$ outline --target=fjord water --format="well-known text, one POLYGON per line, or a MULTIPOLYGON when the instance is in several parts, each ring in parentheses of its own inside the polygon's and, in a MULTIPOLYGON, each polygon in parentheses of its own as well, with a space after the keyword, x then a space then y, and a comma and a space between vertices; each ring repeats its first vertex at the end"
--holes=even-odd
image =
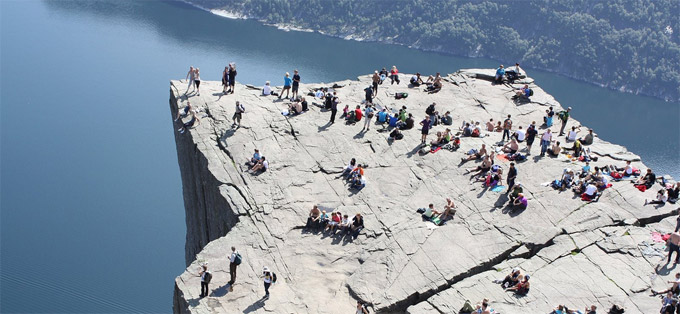
MULTIPOLYGON (((239 82, 260 85, 267 79, 280 86, 284 72, 298 68, 305 82, 327 82, 357 77, 384 66, 398 65, 402 72, 449 73, 461 68, 497 66, 498 61, 454 57, 391 45, 346 41, 313 33, 285 32, 250 21, 224 19, 179 2, 138 1, 0 1, 0 120, 1 255, 0 312, 170 312, 173 279, 184 270, 184 209, 171 120, 168 108, 169 80, 183 78, 189 65, 200 66, 203 80, 219 80, 224 66, 231 61, 237 62, 239 82)), ((574 107, 574 117, 591 127, 604 139, 627 146, 660 174, 669 173, 679 178, 680 105, 608 90, 544 72, 530 70, 532 78, 564 105, 574 107)))

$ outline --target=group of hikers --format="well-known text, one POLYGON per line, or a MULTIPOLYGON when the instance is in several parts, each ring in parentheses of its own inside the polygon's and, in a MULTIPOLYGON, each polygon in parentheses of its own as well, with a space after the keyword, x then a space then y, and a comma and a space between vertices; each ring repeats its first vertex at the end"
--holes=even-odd
MULTIPOLYGON (((628 162, 621 168, 611 165, 590 167, 590 161, 598 161, 587 146, 593 144, 595 135, 592 129, 588 129, 586 134, 579 136, 580 127, 573 126, 565 131, 571 115, 572 107, 556 112, 551 107, 547 108, 541 127, 534 121, 525 127, 513 125, 512 115, 498 121, 462 121, 455 135, 452 130, 453 118, 448 110, 442 116, 433 102, 425 109, 424 117, 418 124, 421 134, 421 145, 430 147, 432 151, 449 144, 457 149, 463 137, 484 137, 496 132, 502 133, 497 149, 489 149, 482 143, 480 149, 472 149, 461 160, 461 165, 469 161, 482 160, 478 166, 467 169, 465 173, 482 182, 484 186, 493 189, 506 180, 509 205, 512 210, 526 209, 528 204, 523 185, 516 181, 517 175, 516 161, 522 161, 530 154, 534 141, 539 138, 540 156, 557 157, 565 153, 571 160, 585 163, 579 171, 564 169, 561 177, 551 184, 558 190, 571 189, 585 201, 596 201, 603 190, 610 186, 611 182, 633 177, 632 183, 641 190, 652 188, 658 180, 650 168, 644 176, 628 162), (504 178, 504 168, 495 163, 496 155, 504 155, 511 163, 504 178), (444 130, 436 132, 436 138, 427 143, 429 132, 437 125, 445 125, 444 130), (553 133, 551 129, 556 117, 561 125, 559 134, 553 133), (562 142, 571 144, 562 148, 562 142), (520 146, 523 142, 526 146, 523 151, 520 146)), ((371 78, 371 85, 366 88, 364 102, 351 108, 346 103, 340 117, 348 124, 363 123, 362 132, 370 130, 372 122, 390 130, 388 141, 401 140, 404 136, 403 131, 416 128, 416 121, 413 114, 407 111, 407 107, 391 108, 378 104, 375 100, 379 86, 389 79, 391 84, 400 84, 399 72, 394 65, 390 70, 375 71, 371 78)), ((359 213, 351 217, 336 211, 321 210, 315 204, 309 214, 305 228, 326 233, 352 234, 355 238, 364 227, 363 216, 359 213)), ((309 110, 307 99, 299 96, 300 73, 295 69, 292 77, 285 72, 282 91, 274 92, 268 80, 262 90, 262 95, 290 99, 287 115, 297 115, 309 110)), ((306 94, 322 103, 311 103, 331 113, 328 124, 334 124, 340 101, 337 91, 331 88, 320 88, 306 94)), ((341 174, 349 183, 350 188, 360 190, 366 186, 365 165, 358 164, 353 157, 341 174)), ((443 211, 436 210, 433 203, 419 210, 423 218, 439 224, 454 217, 456 210, 453 201, 447 197, 443 211)), ((525 295, 529 290, 529 275, 523 275, 516 269, 500 283, 508 290, 525 295)), ((178 132, 182 133, 201 122, 194 107, 187 101, 185 107, 178 111, 175 121, 182 123, 178 132), (180 119, 191 115, 190 121, 183 123, 180 119)), ((664 183, 655 200, 645 200, 645 205, 677 202, 680 184, 668 185, 664 183)), ((440 72, 424 81, 418 72, 410 78, 409 83, 412 87, 427 86, 425 92, 437 92, 443 87, 440 72)), ((505 69, 502 65, 496 70, 495 82, 500 83, 505 79, 513 83, 522 73, 517 63, 512 69, 505 69)), ((266 171, 270 168, 268 162, 257 149, 247 164, 250 172, 266 171)), ((225 67, 222 81, 224 94, 234 93, 235 63, 225 67)), ((189 82, 185 95, 193 87, 200 96, 200 70, 192 67, 187 75, 189 82)), ((583 312, 560 305, 552 313, 595 313, 596 306, 587 307, 583 312)), ((534 91, 527 84, 515 91, 514 99, 529 99, 534 91)), ((233 118, 235 126, 239 126, 245 107, 237 101, 233 118)), ((484 300, 473 313, 489 313, 488 300, 484 300)), ((266 296, 272 280, 271 273, 265 277, 266 296)), ((202 274, 202 281, 208 271, 204 264, 202 274)), ((365 303, 357 309, 365 312, 365 303)))

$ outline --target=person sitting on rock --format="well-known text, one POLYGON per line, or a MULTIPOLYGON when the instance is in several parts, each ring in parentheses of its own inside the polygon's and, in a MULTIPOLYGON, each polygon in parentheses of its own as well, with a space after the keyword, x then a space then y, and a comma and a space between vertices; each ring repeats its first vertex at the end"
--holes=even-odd
POLYGON ((653 170, 648 168, 645 175, 634 182, 635 185, 644 185, 648 189, 652 187, 656 181, 656 175, 651 171, 653 170))
POLYGON ((356 177, 356 178, 352 180, 350 188, 351 188, 359 190, 363 189, 366 185, 366 181, 365 177, 360 174, 356 177))
POLYGON ((354 237, 356 237, 364 227, 364 221, 363 216, 359 213, 358 212, 352 220, 350 227, 354 237))
POLYGON ((505 75, 505 70, 503 65, 501 64, 497 69, 495 74, 494 81, 496 83, 502 83, 502 81, 505 75))
POLYGON ((468 154, 470 155, 466 158, 461 158, 461 163, 472 160, 476 160, 486 156, 487 152, 485 144, 482 144, 480 150, 472 154, 468 154))
POLYGON ((260 153, 258 149, 255 149, 254 152, 253 156, 248 164, 248 165, 252 166, 258 163, 261 158, 261 157, 260 153))
POLYGON ((447 203, 444 207, 444 211, 442 213, 440 217, 441 221, 445 221, 446 220, 450 217, 452 218, 455 214, 457 210, 454 208, 456 207, 453 201, 449 198, 446 199, 447 203))
POLYGON ((480 124, 481 123, 477 121, 477 123, 476 121, 473 127, 472 125, 472 132, 470 136, 473 137, 482 137, 482 130, 480 124))
POLYGON ((412 114, 410 113, 409 112, 408 116, 403 123, 398 123, 397 126, 399 129, 404 130, 408 130, 413 128, 415 124, 415 121, 412 114))
POLYGON ((560 190, 563 191, 571 187, 573 183, 574 177, 574 171, 569 168, 565 168, 563 172, 563 174, 560 180, 561 184, 560 186, 560 190))
POLYGON ((497 186, 501 181, 502 183, 503 176, 502 178, 503 171, 501 167, 497 165, 493 165, 490 171, 487 175, 484 181, 484 185, 489 188, 493 188, 497 186))
POLYGON ((325 230, 326 227, 330 220, 330 217, 325 210, 322 210, 319 220, 319 226, 321 230, 325 230))
POLYGON ((526 209, 528 205, 528 201, 526 197, 525 197, 523 193, 519 193, 516 199, 513 201, 512 206, 512 210, 514 211, 518 209, 520 210, 524 210, 526 209))
POLYGON ((582 138, 579 138, 579 139, 583 145, 590 145, 592 144, 594 139, 593 130, 591 129, 589 129, 587 134, 582 138))
POLYGON ((267 96, 272 94, 272 90, 269 81, 266 81, 264 86, 262 90, 262 94, 263 96, 267 96))
POLYGON ((522 126, 519 126, 517 130, 516 129, 512 136, 512 137, 517 140, 518 143, 520 143, 524 141, 526 137, 526 134, 522 126))
POLYGON ((341 175, 346 177, 350 175, 350 174, 356 167, 356 159, 354 158, 352 158, 348 164, 344 169, 341 175))
POLYGON ((481 305, 479 304, 476 305, 476 310, 472 313, 477 314, 490 314, 492 313, 490 308, 489 307, 489 300, 485 298, 482 302, 481 305))
POLYGON ((446 111, 444 115, 444 116, 441 117, 441 123, 448 126, 452 125, 453 121, 453 119, 450 114, 450 111, 446 111))
POLYGON ((183 124, 178 130, 178 132, 182 134, 186 132, 187 129, 191 129, 192 128, 196 125, 197 126, 201 122, 197 115, 196 115, 195 111, 191 111, 192 118, 191 119, 191 120, 183 124))
POLYGON ((362 175, 363 177, 364 173, 364 169, 362 165, 360 164, 358 164, 351 172, 348 178, 350 181, 355 180, 358 176, 362 175))
POLYGON ((493 118, 491 118, 486 124, 486 131, 488 132, 492 132, 494 131, 494 127, 493 118))
POLYGON ((530 98, 532 91, 526 83, 523 87, 516 91, 515 96, 514 95, 513 99, 524 99, 528 100, 530 98))
POLYGON ((430 144, 432 147, 433 148, 434 148, 438 146, 443 145, 444 137, 443 133, 440 131, 439 130, 436 134, 436 139, 431 141, 430 144))
POLYGON ((333 212, 331 218, 328 223, 325 230, 323 231, 328 231, 332 233, 334 233, 336 228, 341 222, 342 218, 342 214, 339 212, 333 212))
POLYGON ((520 278, 521 278, 520 282, 513 286, 506 289, 506 291, 516 291, 514 292, 521 295, 525 295, 529 292, 530 288, 530 283, 529 281, 530 277, 528 274, 523 276, 523 278, 522 279, 520 274, 520 278))
POLYGON ((403 135, 400 130, 399 128, 394 128, 390 133, 388 139, 388 141, 391 141, 403 139, 403 135))
POLYGON ((551 148, 547 149, 547 152, 549 156, 554 157, 558 157, 561 151, 560 142, 558 141, 556 141, 552 146, 551 148))
POLYGON ((193 112, 193 108, 190 102, 188 100, 187 103, 185 107, 181 110, 178 110, 177 115, 175 120, 174 120, 175 122, 182 118, 186 117, 191 112, 193 112))
POLYGON ((667 192, 665 188, 661 188, 657 193, 656 199, 652 201, 648 201, 646 198, 644 205, 656 204, 657 205, 663 205, 667 202, 668 198, 667 192))
POLYGON ((319 88, 321 89, 316 90, 314 97, 318 99, 323 99, 325 97, 325 93, 323 88, 319 88))
POLYGON ((585 191, 581 194, 581 199, 585 201, 594 201, 596 200, 598 196, 598 192, 597 188, 594 184, 590 183, 585 187, 585 191))
POLYGON ((389 121, 388 126, 391 127, 399 128, 400 124, 405 124, 405 123, 399 120, 398 115, 396 112, 394 115, 389 117, 389 121))
POLYGON ((567 133, 566 140, 567 144, 569 142, 573 142, 577 140, 578 132, 579 130, 580 132, 580 127, 572 126, 571 130, 567 133))
POLYGON ((424 209, 422 216, 425 219, 430 220, 440 215, 441 215, 441 213, 435 209, 433 204, 431 202, 426 209, 424 209))
POLYGON ((427 87, 426 90, 430 94, 439 92, 442 89, 443 85, 441 81, 441 78, 435 78, 433 84, 427 87))
MULTIPOLYGON (((388 122, 389 115, 387 112, 386 108, 383 108, 377 115, 377 121, 379 124, 383 124, 387 122, 388 122)), ((395 122, 396 124, 396 121, 395 122)))
POLYGON ((303 112, 303 110, 302 106, 300 102, 293 102, 288 105, 289 115, 295 115, 299 114, 303 112))
POLYGON ((501 124, 501 121, 498 121, 494 130, 494 132, 502 132, 503 130, 503 128, 501 124))
POLYGON ((357 105, 354 111, 351 111, 349 114, 349 118, 347 119, 347 123, 349 124, 353 124, 357 122, 361 121, 361 120, 363 116, 363 112, 361 109, 360 105, 357 105))
POLYGON ((309 214, 305 228, 308 229, 318 229, 320 222, 320 217, 321 213, 317 206, 315 204, 309 214))
POLYGON ((350 227, 350 221, 347 214, 346 213, 343 217, 339 226, 339 228, 342 232, 346 232, 350 227))
POLYGON ((473 128, 471 127, 470 123, 466 123, 464 127, 462 129, 462 136, 464 137, 468 137, 472 135, 473 128))
POLYGON ((502 151, 508 154, 512 154, 516 153, 519 148, 517 141, 515 138, 512 138, 510 142, 507 143, 503 146, 502 151))
POLYGON ((343 112, 341 116, 341 118, 348 119, 349 117, 349 105, 345 105, 344 109, 343 107, 343 112))
POLYGON ((673 189, 673 186, 667 188, 668 202, 674 204, 677 202, 680 195, 680 182, 676 182, 673 189))
POLYGON ((575 139, 573 146, 570 148, 565 148, 565 150, 572 150, 574 151, 573 156, 576 157, 580 157, 583 151, 583 146, 579 139, 577 139, 576 141, 575 139))
POLYGON ((600 190, 603 190, 607 188, 609 183, 609 181, 608 176, 605 176, 603 175, 599 177, 595 182, 596 187, 600 190))
POLYGON ((407 110, 406 106, 402 106, 398 113, 398 119, 403 122, 405 122, 407 118, 407 110))
POLYGON ((520 193, 523 193, 523 185, 522 187, 521 183, 517 182, 512 188, 511 192, 509 194, 509 200, 511 204, 513 203, 515 199, 519 196, 520 193))
POLYGON ((381 71, 379 73, 380 80, 379 84, 382 84, 388 76, 388 72, 389 73, 384 66, 381 71))
POLYGON ((502 288, 508 288, 514 286, 518 283, 519 283, 519 277, 521 274, 521 272, 519 268, 513 268, 510 274, 507 275, 501 283, 502 288))
POLYGON ((249 170, 253 173, 255 173, 261 170, 265 173, 268 169, 269 165, 268 166, 268 162, 265 157, 266 156, 262 156, 261 159, 249 170))
POLYGON ((412 76, 410 80, 410 84, 414 87, 417 87, 424 83, 419 72, 416 73, 416 74, 412 76))
POLYGON ((481 164, 475 168, 468 169, 465 174, 472 173, 473 173, 472 177, 473 177, 486 174, 491 168, 493 164, 493 159, 495 154, 496 153, 492 152, 490 154, 486 155, 485 156, 481 164))
POLYGON ((393 65, 391 71, 390 69, 390 74, 391 84, 394 84, 395 80, 399 85, 400 81, 399 77, 398 73, 399 73, 396 66, 393 65))
POLYGON ((626 161, 626 166, 622 168, 611 165, 608 166, 610 173, 614 178, 619 177, 623 178, 624 177, 629 177, 633 175, 634 175, 634 170, 631 164, 631 160, 627 160, 629 161, 626 161))
MULTIPOLYGON (((673 285, 671 287, 667 289, 662 291, 658 291, 658 292, 653 289, 651 289, 652 295, 656 295, 663 294, 670 292, 671 292, 675 295, 676 295, 680 294, 680 272, 675 274, 675 280, 668 281, 666 282, 673 285)), ((668 261, 670 262, 670 254, 669 257, 668 261)), ((678 255, 676 253, 676 259, 678 255)))

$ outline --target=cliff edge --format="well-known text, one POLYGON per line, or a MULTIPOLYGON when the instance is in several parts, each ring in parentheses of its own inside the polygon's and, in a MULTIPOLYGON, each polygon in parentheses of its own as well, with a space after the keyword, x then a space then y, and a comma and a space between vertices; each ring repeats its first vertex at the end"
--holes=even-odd
MULTIPOLYGON (((501 313, 548 312, 558 303, 582 308, 586 304, 596 304, 602 309, 616 303, 625 307, 627 313, 651 313, 659 310, 659 300, 648 296, 650 287, 663 288, 671 270, 657 265, 663 258, 664 244, 652 242, 651 231, 671 232, 675 224, 675 206, 642 206, 645 199, 654 199, 657 188, 641 193, 628 181, 614 182, 596 202, 586 203, 569 191, 560 192, 544 184, 561 177, 564 168, 580 169, 584 163, 562 156, 538 158, 540 147, 537 139, 527 160, 517 163, 518 177, 530 202, 526 211, 508 213, 506 194, 483 187, 464 171, 480 164, 475 161, 459 164, 466 151, 484 144, 492 150, 501 139, 501 133, 491 132, 480 138, 463 137, 460 150, 420 154, 420 128, 404 131, 404 139, 390 142, 373 119, 369 131, 361 133, 362 122, 347 126, 338 114, 335 125, 326 124, 331 113, 311 104, 323 102, 307 95, 310 111, 294 116, 281 115, 289 102, 262 95, 259 89, 238 84, 236 94, 222 95, 221 82, 201 82, 202 96, 185 95, 186 82, 171 81, 170 104, 173 119, 189 100, 198 111, 202 123, 182 134, 174 128, 186 211, 186 271, 175 279, 173 310, 177 313, 202 312, 351 313, 358 299, 366 302, 378 313, 456 313, 467 299, 476 302, 489 297, 492 307, 501 313), (310 210, 314 204, 350 215, 362 213, 366 227, 356 239, 302 230, 310 210), (526 297, 518 297, 491 282, 515 267, 531 275, 532 289, 526 297), (415 210, 433 203, 441 211, 448 196, 454 200, 458 209, 454 219, 439 227, 423 220, 415 210), (339 174, 352 157, 366 166, 367 187, 360 191, 351 190, 339 174), (269 162, 270 170, 257 176, 246 172, 245 164, 257 147, 269 162), (235 245, 243 257, 233 291, 229 291, 228 253, 235 245), (198 265, 207 262, 213 273, 210 296, 199 299, 200 280, 197 276, 198 265), (270 298, 265 301, 260 273, 266 265, 279 275, 270 298), (238 99, 246 108, 241 128, 231 128, 234 105, 238 99)), ((437 125, 430 133, 428 142, 447 127, 457 132, 461 121, 497 121, 511 114, 515 126, 526 126, 535 120, 540 126, 548 106, 561 110, 560 104, 527 77, 512 84, 493 85, 488 79, 494 70, 470 69, 447 75, 441 92, 430 94, 406 84, 410 76, 402 75, 401 85, 381 84, 374 102, 395 109, 405 106, 418 122, 424 118, 426 106, 436 101, 438 112, 451 111, 454 122, 452 126, 437 125), (535 91, 530 102, 513 102, 514 90, 526 83, 535 91), (396 92, 408 92, 407 99, 395 99, 396 92)), ((622 147, 597 138, 590 148, 599 161, 590 164, 623 166, 626 159, 635 167, 645 169, 639 158, 622 147)), ((362 102, 370 76, 333 83, 342 103, 352 108, 362 102)), ((322 86, 318 84, 300 84, 301 95, 322 86)), ((495 159, 507 172, 509 160, 495 159)), ((567 128, 581 125, 576 119, 570 119, 567 128)), ((560 137, 563 147, 572 147, 560 137)), ((584 114, 575 108, 573 115, 584 114)))

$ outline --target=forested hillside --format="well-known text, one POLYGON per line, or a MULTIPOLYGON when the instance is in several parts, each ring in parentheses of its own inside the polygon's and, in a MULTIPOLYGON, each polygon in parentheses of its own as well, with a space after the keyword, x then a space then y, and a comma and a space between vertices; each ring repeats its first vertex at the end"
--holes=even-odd
POLYGON ((189 0, 203 8, 222 9, 274 24, 282 24, 317 30, 329 35, 345 37, 351 35, 355 38, 396 43, 459 55, 490 57, 509 64, 518 61, 525 66, 563 73, 568 76, 617 89, 654 96, 675 101, 680 100, 680 29, 679 24, 680 0, 528 0, 516 1, 431 0, 373 0, 189 0))

